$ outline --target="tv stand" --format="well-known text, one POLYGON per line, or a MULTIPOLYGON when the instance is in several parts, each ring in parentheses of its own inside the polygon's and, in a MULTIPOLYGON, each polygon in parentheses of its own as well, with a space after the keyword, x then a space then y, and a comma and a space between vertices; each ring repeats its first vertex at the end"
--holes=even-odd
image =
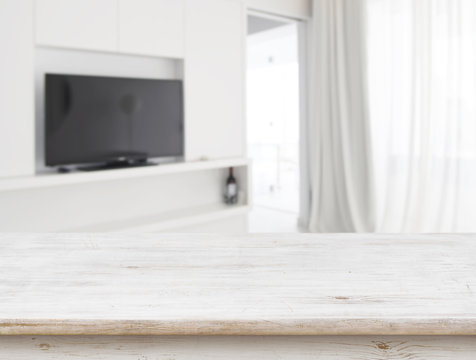
POLYGON ((128 159, 123 160, 118 160, 104 163, 100 164, 92 165, 77 167, 77 170, 82 171, 87 171, 108 170, 119 169, 123 168, 136 167, 153 166, 158 164, 145 159, 137 160, 128 159))

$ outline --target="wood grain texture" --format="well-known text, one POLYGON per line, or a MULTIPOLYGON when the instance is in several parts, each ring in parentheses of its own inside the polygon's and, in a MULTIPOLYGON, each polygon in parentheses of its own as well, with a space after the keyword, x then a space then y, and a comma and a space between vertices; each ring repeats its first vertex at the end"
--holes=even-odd
POLYGON ((1 359, 30 360, 54 360, 81 359, 110 360, 224 360, 240 360, 244 359, 263 360, 275 359, 304 360, 463 360, 474 360, 476 352, 476 337, 370 337, 360 336, 352 337, 300 336, 290 337, 286 336, 266 337, 259 336, 229 337, 224 336, 206 337, 199 336, 121 337, 110 337, 106 336, 92 337, 70 336, 51 337, 41 336, 37 337, 16 336, 12 337, 0 337, 0 355, 1 359))
POLYGON ((131 235, 97 234, 4 234, 0 236, 0 335, 320 335, 476 335, 476 235, 244 235, 240 236, 168 234, 131 235))

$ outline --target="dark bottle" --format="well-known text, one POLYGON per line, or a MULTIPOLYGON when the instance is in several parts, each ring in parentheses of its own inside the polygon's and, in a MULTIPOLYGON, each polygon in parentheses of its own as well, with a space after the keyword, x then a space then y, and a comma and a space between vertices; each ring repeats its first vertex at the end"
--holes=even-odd
POLYGON ((229 169, 229 175, 226 182, 225 195, 225 203, 228 204, 236 204, 238 199, 238 190, 236 180, 234 176, 233 175, 233 169, 231 166, 229 169))

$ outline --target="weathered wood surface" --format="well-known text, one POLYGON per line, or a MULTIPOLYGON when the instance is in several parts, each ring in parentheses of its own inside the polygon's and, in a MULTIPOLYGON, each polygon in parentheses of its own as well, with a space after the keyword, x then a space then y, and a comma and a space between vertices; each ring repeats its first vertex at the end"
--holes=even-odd
POLYGON ((245 235, 240 236, 159 234, 139 235, 91 234, 2 234, 0 238, 0 335, 324 335, 476 335, 476 235, 245 235))
POLYGON ((161 336, 157 337, 143 336, 112 337, 104 336, 89 337, 75 336, 45 337, 14 336, 12 337, 0 337, 0 358, 19 360, 66 360, 70 359, 119 360, 239 360, 245 359, 260 360, 278 359, 283 360, 438 360, 474 360, 476 355, 476 337, 376 337, 356 336, 344 337, 310 336, 276 336, 272 337, 252 336, 237 337, 217 336, 204 337, 200 336, 161 336))

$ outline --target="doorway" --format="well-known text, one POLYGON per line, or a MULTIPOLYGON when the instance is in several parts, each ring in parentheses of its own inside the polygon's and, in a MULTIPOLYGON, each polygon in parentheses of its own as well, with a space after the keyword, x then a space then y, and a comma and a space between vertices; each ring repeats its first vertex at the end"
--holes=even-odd
POLYGON ((248 16, 247 61, 247 125, 248 153, 252 161, 252 187, 254 207, 250 214, 249 232, 298 232, 297 220, 299 215, 300 151, 299 143, 300 127, 300 112, 299 29, 297 21, 253 13, 248 16))

